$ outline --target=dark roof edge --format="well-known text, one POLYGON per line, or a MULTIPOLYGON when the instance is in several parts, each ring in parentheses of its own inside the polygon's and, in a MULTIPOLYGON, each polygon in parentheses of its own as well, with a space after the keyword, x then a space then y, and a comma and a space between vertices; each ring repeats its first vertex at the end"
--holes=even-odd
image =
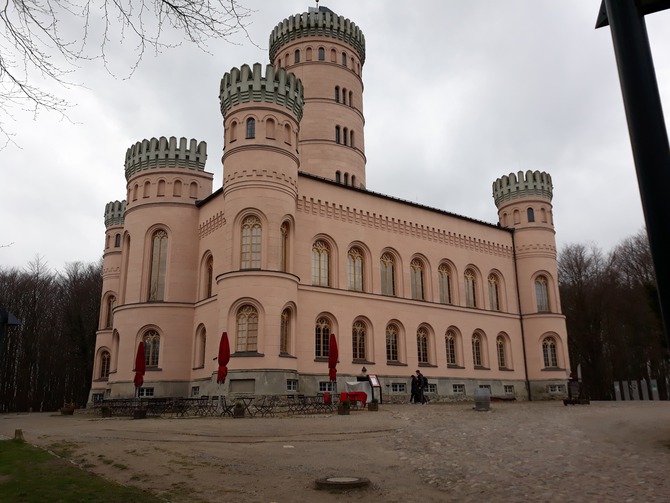
POLYGON ((195 205, 196 203, 196 207, 200 207, 204 205, 216 197, 223 192, 223 187, 221 187, 211 194, 205 198, 200 200, 196 200, 195 205))
POLYGON ((333 180, 304 172, 299 171, 298 175, 318 181, 323 182, 343 188, 368 194, 377 197, 389 200, 403 204, 441 214, 482 225, 513 233, 514 229, 503 227, 498 224, 494 224, 469 217, 464 216, 406 200, 361 188, 344 185, 333 180))

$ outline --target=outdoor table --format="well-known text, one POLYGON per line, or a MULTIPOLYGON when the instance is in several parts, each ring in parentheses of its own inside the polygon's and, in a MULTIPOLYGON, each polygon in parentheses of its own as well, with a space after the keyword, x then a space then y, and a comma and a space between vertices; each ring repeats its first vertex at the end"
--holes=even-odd
POLYGON ((235 400, 237 400, 241 401, 246 412, 249 416, 253 417, 253 415, 250 409, 250 407, 255 398, 256 397, 250 396, 237 396, 236 395, 235 400))
POLYGON ((356 402, 361 402, 362 406, 365 406, 367 399, 367 393, 360 391, 355 391, 351 392, 342 392, 340 395, 340 402, 348 400, 353 405, 358 403, 356 402))

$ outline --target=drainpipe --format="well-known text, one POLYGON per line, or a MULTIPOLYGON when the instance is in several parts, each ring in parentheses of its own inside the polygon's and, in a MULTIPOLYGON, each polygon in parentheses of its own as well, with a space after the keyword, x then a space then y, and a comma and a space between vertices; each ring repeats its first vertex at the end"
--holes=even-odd
POLYGON ((519 310, 520 328, 521 332, 524 366, 525 380, 529 402, 532 401, 530 384, 528 376, 527 356, 526 353, 525 337, 523 321, 523 316, 521 310, 521 301, 519 287, 519 280, 517 264, 515 240, 515 230, 512 231, 513 255, 515 276, 516 280, 516 287, 517 299, 519 310))

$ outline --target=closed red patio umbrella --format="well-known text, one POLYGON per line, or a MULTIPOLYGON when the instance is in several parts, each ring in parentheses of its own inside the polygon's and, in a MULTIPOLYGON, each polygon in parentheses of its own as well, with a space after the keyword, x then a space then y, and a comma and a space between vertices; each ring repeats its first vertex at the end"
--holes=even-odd
POLYGON ((330 381, 336 381, 336 377, 337 373, 336 368, 339 356, 337 342, 336 338, 334 333, 331 333, 329 340, 329 354, 328 358, 329 378, 330 381))
POLYGON ((146 368, 145 351, 145 345, 143 341, 141 341, 138 346, 135 364, 135 376, 134 380, 135 386, 138 390, 143 384, 144 380, 144 376, 146 368))
POLYGON ((227 365, 230 359, 230 347, 227 333, 225 330, 222 334, 219 347, 218 358, 218 364, 217 383, 221 384, 225 381, 227 374, 227 365))

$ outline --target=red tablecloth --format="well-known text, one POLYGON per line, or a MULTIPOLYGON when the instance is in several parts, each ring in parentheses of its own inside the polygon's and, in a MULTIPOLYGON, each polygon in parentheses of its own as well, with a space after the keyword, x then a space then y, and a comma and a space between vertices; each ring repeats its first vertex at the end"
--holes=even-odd
POLYGON ((342 392, 340 395, 340 402, 348 400, 351 402, 361 402, 364 406, 367 402, 367 393, 360 391, 355 391, 353 392, 342 392))

